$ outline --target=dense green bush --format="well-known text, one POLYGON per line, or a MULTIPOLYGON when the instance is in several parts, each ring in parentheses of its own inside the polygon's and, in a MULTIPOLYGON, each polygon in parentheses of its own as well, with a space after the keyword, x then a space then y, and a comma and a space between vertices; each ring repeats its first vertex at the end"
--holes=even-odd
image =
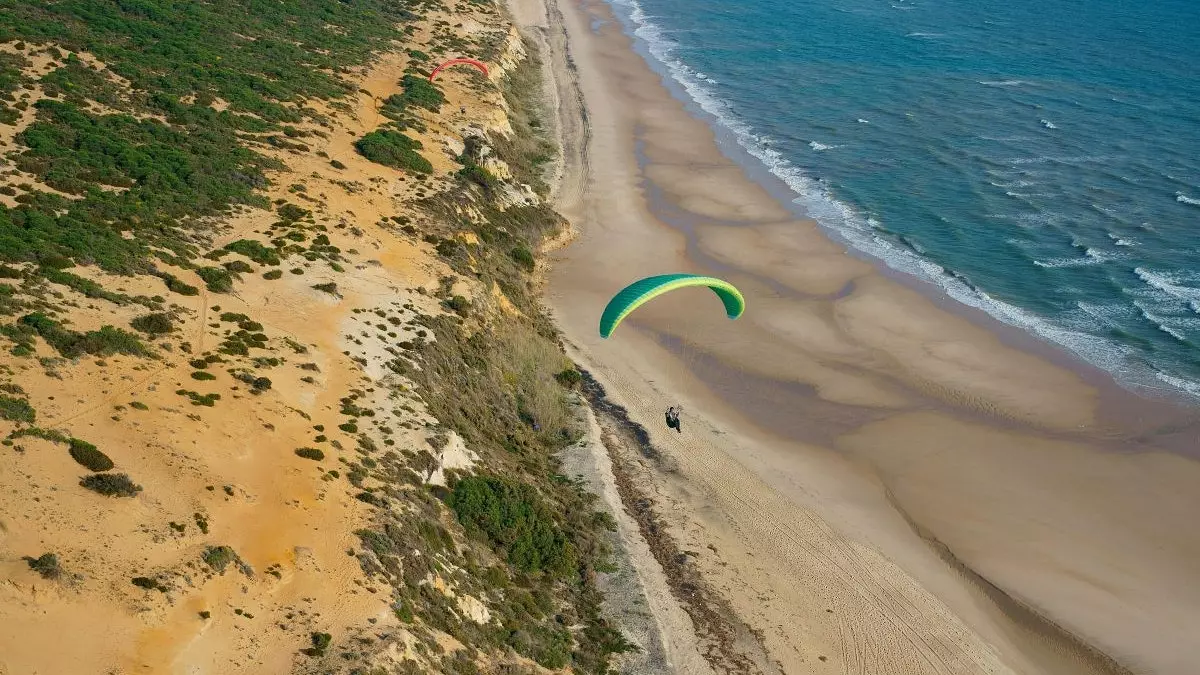
POLYGON ((104 453, 92 444, 77 438, 70 438, 69 443, 69 453, 76 462, 94 472, 103 472, 114 468, 114 462, 104 453))
POLYGON ((568 368, 558 373, 553 377, 563 386, 573 389, 579 387, 582 381, 582 376, 580 372, 573 368, 568 368))
POLYGON ((572 572, 577 562, 574 547, 558 527, 552 513, 531 486, 497 476, 471 476, 457 481, 448 503, 465 529, 485 537, 515 568, 525 572, 545 572, 555 575, 564 575, 572 572))
POLYGON ((410 108, 415 107, 422 108, 436 113, 445 102, 444 94, 425 78, 406 73, 400 83, 403 89, 400 93, 392 95, 385 99, 380 109, 380 113, 398 123, 400 127, 412 125, 416 120, 410 108))
POLYGON ((536 263, 532 252, 526 246, 520 246, 513 248, 510 255, 521 269, 529 273, 533 272, 536 263))
POLYGON ((464 296, 456 295, 445 302, 446 307, 460 315, 465 317, 470 309, 471 304, 464 296))
POLYGON ((225 246, 224 249, 240 254, 259 264, 277 266, 280 262, 280 258, 276 249, 266 247, 262 243, 255 240, 243 239, 231 243, 225 246))
POLYGON ((324 453, 320 450, 316 448, 306 447, 295 449, 296 456, 315 461, 322 461, 324 458, 324 453))
POLYGON ((129 324, 136 330, 154 335, 161 335, 170 333, 173 329, 173 323, 170 316, 164 313, 152 313, 134 318, 129 324))
POLYGON ((195 296, 199 294, 199 288, 190 285, 174 276, 169 274, 164 274, 162 277, 168 289, 175 293, 186 296, 195 296))
POLYGON ((420 142, 397 131, 388 130, 372 131, 354 143, 355 148, 366 158, 377 163, 392 167, 423 174, 432 173, 432 166, 429 161, 415 151, 423 147, 420 142))
POLYGON ((233 277, 229 270, 217 267, 202 267, 197 269, 197 273, 206 284, 208 290, 218 293, 227 293, 233 290, 233 277))

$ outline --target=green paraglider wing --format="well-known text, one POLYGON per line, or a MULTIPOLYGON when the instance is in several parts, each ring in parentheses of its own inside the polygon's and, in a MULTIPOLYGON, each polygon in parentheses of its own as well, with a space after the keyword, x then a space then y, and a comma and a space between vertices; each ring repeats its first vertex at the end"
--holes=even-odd
POLYGON ((736 319, 744 312, 745 304, 743 296, 732 284, 717 278, 691 274, 667 274, 644 278, 633 283, 621 290, 609 301, 602 314, 599 327, 601 337, 608 338, 623 319, 641 305, 662 294, 681 288, 693 286, 708 286, 721 300, 730 319, 736 319))

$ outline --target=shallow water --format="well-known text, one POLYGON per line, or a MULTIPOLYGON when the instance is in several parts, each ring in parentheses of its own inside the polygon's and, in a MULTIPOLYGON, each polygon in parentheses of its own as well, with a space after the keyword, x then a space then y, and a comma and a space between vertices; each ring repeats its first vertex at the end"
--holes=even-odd
POLYGON ((1176 0, 1155 3, 986 0, 969 4, 923 0, 611 0, 630 26, 696 103, 736 136, 740 144, 795 191, 797 204, 855 248, 939 284, 951 297, 1059 343, 1111 372, 1128 385, 1200 394, 1200 154, 1200 3, 1176 0))

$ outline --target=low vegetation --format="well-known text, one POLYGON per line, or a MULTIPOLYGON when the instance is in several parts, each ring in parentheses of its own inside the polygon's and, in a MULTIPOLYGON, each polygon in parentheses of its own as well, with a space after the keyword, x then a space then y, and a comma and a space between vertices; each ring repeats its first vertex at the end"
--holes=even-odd
POLYGON ((102 472, 110 470, 114 467, 113 461, 93 444, 72 437, 69 441, 69 454, 76 462, 94 472, 102 472))
MULTIPOLYGON (((559 454, 580 436, 572 403, 581 377, 558 347, 558 336, 536 302, 535 250, 564 223, 547 205, 495 203, 514 190, 490 157, 509 165, 515 178, 545 194, 542 168, 553 154, 530 103, 537 96, 536 63, 527 62, 506 78, 515 138, 470 137, 457 180, 427 180, 433 169, 418 139, 447 101, 421 71, 453 51, 496 59, 506 34, 458 37, 438 25, 429 44, 414 50, 398 94, 383 99, 384 125, 354 142, 362 158, 403 171, 421 201, 381 222, 388 234, 429 242, 452 271, 414 304, 375 309, 354 344, 378 338, 393 355, 386 378, 359 385, 339 371, 338 354, 307 354, 310 348, 285 336, 276 320, 229 311, 242 285, 289 278, 273 292, 313 289, 350 303, 364 294, 340 295, 350 280, 335 275, 381 263, 357 252, 383 231, 366 232, 321 206, 330 187, 315 176, 277 173, 290 153, 322 157, 318 169, 346 170, 345 162, 330 158, 325 110, 342 111, 356 91, 351 75, 379 49, 404 39, 406 27, 438 2, 315 0, 302 3, 257 3, 247 12, 245 0, 182 3, 157 0, 91 3, 0 0, 0 42, 57 43, 33 121, 10 145, 10 162, 44 188, 13 187, 16 208, 0 207, 0 280, 0 331, 28 366, 52 373, 87 355, 86 367, 120 362, 139 389, 120 383, 112 368, 97 376, 117 423, 141 426, 157 417, 219 428, 220 417, 204 409, 223 401, 238 416, 261 394, 272 411, 303 417, 313 430, 293 441, 294 452, 324 499, 335 499, 339 487, 369 519, 353 551, 366 578, 353 580, 385 600, 416 645, 399 672, 477 673, 532 662, 559 672, 612 673, 612 656, 633 648, 603 617, 596 573, 611 569, 606 541, 613 522, 580 485, 560 475, 559 454), (351 387, 337 408, 282 409, 289 398, 271 390, 306 382, 351 387), (242 229, 212 227, 244 205, 273 210, 278 219, 242 229), (459 438, 478 459, 471 470, 448 469, 441 464, 459 438), (141 297, 111 275, 155 275, 155 297, 141 297), (483 624, 466 617, 454 594, 479 599, 491 615, 483 624), (104 307, 118 312, 125 330, 92 319, 104 307), (264 189, 281 174, 286 197, 269 203, 264 189), (185 373, 207 392, 168 388, 185 373), (493 288, 518 311, 500 314, 493 288), (447 635, 466 647, 444 653, 447 635), (87 307, 86 320, 64 308, 87 307), (106 63, 94 68, 85 51, 106 63)), ((116 585, 146 602, 166 601, 127 587, 176 594, 233 569, 254 574, 231 546, 200 543, 231 526, 214 504, 239 501, 254 490, 213 481, 187 518, 142 525, 188 553, 191 571, 123 569, 116 585)), ((16 424, 6 443, 27 435, 66 445, 71 458, 90 472, 78 484, 105 497, 134 497, 144 490, 93 444, 33 425, 37 416, 22 390, 0 388, 0 417, 16 424)), ((314 671, 374 672, 359 657, 398 639, 391 630, 355 640, 329 625, 288 616, 286 620, 314 671)), ((20 88, 21 57, 0 53, 0 121, 11 118, 20 88)), ((54 553, 26 561, 44 577, 60 574, 54 553)), ((382 190, 382 185, 334 181, 349 191, 382 190)), ((269 433, 287 433, 288 423, 262 418, 269 433)))
POLYGON ((366 158, 374 162, 387 166, 420 174, 432 173, 432 164, 417 152, 422 146, 421 142, 407 136, 401 132, 386 129, 371 132, 355 142, 355 148, 366 158))
POLYGON ((59 578, 62 574, 62 570, 57 555, 53 553, 45 553, 38 557, 34 558, 27 556, 24 559, 32 570, 36 572, 45 579, 51 580, 59 578))
POLYGON ((143 488, 132 481, 127 474, 96 473, 85 477, 80 482, 81 486, 105 496, 116 497, 135 497, 143 488))

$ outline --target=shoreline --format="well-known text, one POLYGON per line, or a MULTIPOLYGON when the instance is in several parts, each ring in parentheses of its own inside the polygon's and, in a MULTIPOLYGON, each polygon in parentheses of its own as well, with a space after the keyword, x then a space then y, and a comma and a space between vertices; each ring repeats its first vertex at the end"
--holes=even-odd
MULTIPOLYGON (((968 284, 961 289, 950 289, 935 276, 914 270, 913 261, 900 261, 857 246, 847 232, 848 228, 831 225, 810 213, 811 199, 768 165, 768 159, 757 154, 763 150, 749 147, 743 132, 735 128, 742 122, 714 111, 693 94, 693 87, 704 88, 693 80, 688 81, 664 60, 667 48, 636 32, 644 28, 657 32, 662 28, 636 16, 643 11, 636 0, 609 4, 623 9, 611 12, 633 44, 633 50, 643 58, 650 70, 659 76, 672 97, 682 104, 689 115, 705 123, 713 132, 718 149, 798 219, 815 222, 826 236, 852 256, 873 265, 880 274, 921 293, 944 309, 962 316, 1002 337, 1007 345, 1031 352, 1084 375, 1092 385, 1114 389, 1119 395, 1133 393, 1135 401, 1145 399, 1194 411, 1200 404, 1200 395, 1156 376, 1160 371, 1149 369, 1137 380, 1123 376, 1096 363, 1066 342, 1052 339, 1035 325, 1003 318, 999 315, 1027 312, 1023 307, 1001 301, 997 307, 1007 310, 996 313, 978 304, 956 297, 952 290, 974 294, 983 292, 968 284)), ((1085 340, 1093 336, 1047 323, 1040 327, 1050 332, 1065 331, 1085 340)), ((825 194, 824 198, 842 206, 834 197, 825 194)), ((907 252, 896 249, 903 257, 907 252)), ((797 168, 789 165, 789 172, 797 168)))
MULTIPOLYGON (((1020 534, 1037 508, 1070 506, 1071 493, 1054 500, 1052 486, 1075 471, 1102 478, 1086 493, 1083 509, 1140 461, 1130 481, 1146 487, 1174 474, 1173 495, 1182 497, 1197 478, 1190 461, 1163 457, 1164 445, 1186 445, 1188 427, 1131 450, 1123 446, 1178 416, 1154 401, 1114 422, 1109 411, 1129 403, 1090 374, 1040 350, 991 330, 921 293, 914 293, 874 266, 857 265, 811 223, 800 228, 763 185, 748 185, 745 167, 730 164, 712 129, 692 117, 636 52, 624 31, 614 31, 607 5, 583 2, 583 7, 563 7, 572 66, 585 96, 588 134, 571 142, 599 149, 573 168, 588 181, 578 193, 560 194, 560 209, 578 231, 575 243, 557 252, 547 296, 576 356, 640 424, 648 424, 654 444, 679 465, 649 475, 673 531, 687 531, 695 541, 728 541, 760 553, 765 544, 722 531, 721 521, 740 523, 737 509, 722 510, 724 497, 689 454, 732 471, 750 471, 743 484, 756 500, 814 521, 821 536, 805 531, 796 543, 818 549, 826 533, 896 567, 885 573, 888 583, 904 587, 935 635, 949 629, 957 658, 911 672, 969 672, 1035 672, 1053 662, 1060 672, 1114 672, 1064 644, 1048 648, 1033 643, 1054 637, 1025 627, 952 572, 903 520, 925 527, 971 572, 1102 651, 1122 653, 1126 664, 1142 665, 1152 633, 1145 630, 1114 645, 1114 613, 1089 622, 1060 597, 1047 612, 1049 571, 1015 560, 979 567, 1004 550, 1003 540, 1020 534), (761 294, 772 292, 753 277, 769 278, 804 298, 798 305, 833 305, 806 326, 836 334, 839 306, 875 293, 918 310, 915 317, 890 317, 915 334, 917 346, 930 337, 911 322, 950 327, 951 364, 973 366, 956 370, 935 359, 908 367, 874 363, 873 377, 854 372, 831 343, 790 345, 789 353, 804 357, 800 369, 777 369, 737 354, 753 343, 747 334, 701 349, 694 335, 722 335, 729 327, 664 298, 661 307, 648 306, 622 328, 619 348, 590 336, 586 308, 602 306, 605 289, 643 266, 652 274, 673 256, 649 253, 675 253, 678 268, 696 269, 700 252, 733 245, 720 229, 735 220, 770 247, 825 266, 809 276, 781 274, 778 264, 753 266, 744 250, 719 260, 761 294), (793 388, 773 410, 786 418, 809 406, 820 411, 800 418, 823 431, 803 444, 761 419, 753 420, 715 386, 739 377, 768 375, 793 388), (969 437, 990 447, 977 460, 1000 470, 1010 444, 1041 446, 1015 460, 1033 475, 1052 473, 1055 478, 1022 493, 1011 485, 981 508, 970 501, 983 486, 966 457, 942 467, 935 458, 969 437), (659 437, 657 409, 682 393, 698 439, 659 437), (660 188, 662 203, 675 206, 698 235, 681 233, 656 212, 649 188, 660 188), (691 349, 725 369, 708 379, 695 373, 691 349), (899 437, 910 462, 878 454, 899 437), (999 524, 1009 505, 1031 500, 1041 502, 999 524), (970 360, 986 354, 1002 364, 989 370, 970 360), (913 491, 920 484, 947 493, 929 497, 913 491), (1043 457, 1069 450, 1078 463, 1043 457), (831 279, 854 281, 845 297, 831 279), (610 260, 601 271, 587 260, 610 260), (975 539, 972 526, 990 534, 975 539), (593 18, 588 30, 579 11, 593 18), (597 106, 598 90, 609 100, 597 106)), ((844 629, 827 629, 812 615, 760 607, 743 592, 722 589, 736 614, 758 628, 777 621, 763 641, 771 657, 806 671, 819 661, 793 648, 797 641, 847 649, 844 629)), ((1138 579, 1141 587, 1122 600, 1149 609, 1149 596, 1163 596, 1188 575, 1177 571, 1171 580, 1138 579)), ((1079 556, 1102 543, 1113 508, 1102 508, 1087 522, 1090 538, 1076 543, 1079 556)), ((1050 530, 1034 534, 1023 550, 1071 561, 1071 544, 1054 546, 1050 530)), ((775 600, 811 599, 818 589, 784 585, 762 573, 750 585, 770 586, 775 600)), ((1177 672, 1181 631, 1153 636, 1170 654, 1155 659, 1160 672, 1177 672)), ((1168 507, 1153 539, 1183 534, 1181 514, 1168 507)), ((715 588, 731 576, 727 566, 700 560, 701 575, 715 588)), ((876 334, 860 352, 912 356, 876 334)), ((754 349, 780 344, 780 328, 756 318, 756 336, 776 335, 754 349)), ((1129 485, 1116 501, 1153 514, 1154 504, 1131 496, 1129 485)), ((1197 544, 1183 540, 1153 566, 1160 567, 1197 544)), ((1187 593, 1160 620, 1195 603, 1187 593)), ((795 570, 795 551, 773 556, 795 570)), ((1127 543, 1132 531, 1120 523, 1114 532, 1127 543)), ((857 657, 841 652, 847 667, 857 657)))

